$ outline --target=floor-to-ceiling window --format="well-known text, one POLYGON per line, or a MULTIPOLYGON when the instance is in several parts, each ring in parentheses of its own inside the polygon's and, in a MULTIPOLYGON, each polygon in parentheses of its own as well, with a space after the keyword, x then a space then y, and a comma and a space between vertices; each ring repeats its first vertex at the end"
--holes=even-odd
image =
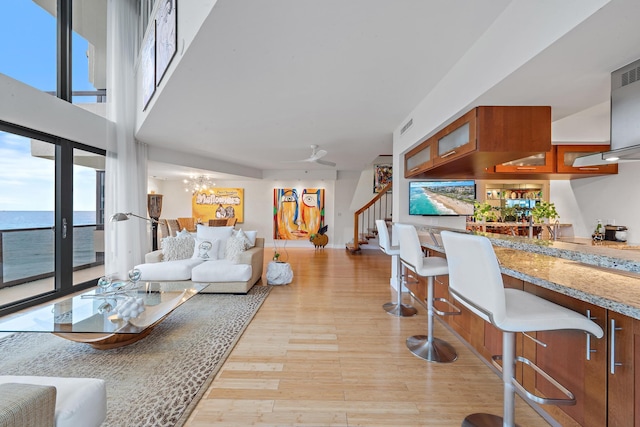
MULTIPOLYGON (((104 180, 105 154, 103 150, 7 122, 0 116, 0 163, 0 260, 0 314, 8 312, 71 292, 83 286, 91 286, 104 272, 104 180)), ((106 99, 106 30, 107 2, 90 0, 12 0, 3 5, 3 23, 0 27, 0 73, 72 103, 104 103, 106 99)), ((105 109, 88 107, 90 111, 99 114, 105 109)))
POLYGON ((2 25, 0 25, 0 72, 22 82, 53 95, 57 95, 57 86, 59 53, 57 48, 60 37, 59 31, 68 32, 70 52, 65 52, 64 58, 69 57, 71 65, 69 75, 72 97, 68 100, 74 103, 89 103, 104 102, 106 94, 106 27, 107 1, 81 0, 11 0, 2 3, 2 25), (66 28, 59 29, 58 24, 62 18, 67 18, 66 28), (70 9, 69 15, 65 17, 58 16, 59 10, 70 9))
POLYGON ((103 151, 52 136, 0 122, 0 312, 9 311, 39 299, 70 293, 77 285, 90 286, 104 273, 103 255, 104 251, 103 225, 104 179, 105 156, 103 151))

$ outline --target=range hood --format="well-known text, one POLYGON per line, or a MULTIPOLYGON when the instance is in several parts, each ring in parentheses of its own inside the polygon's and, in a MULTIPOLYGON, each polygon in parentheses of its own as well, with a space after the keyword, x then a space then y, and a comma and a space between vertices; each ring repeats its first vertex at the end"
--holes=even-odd
POLYGON ((573 165, 577 167, 635 161, 640 161, 640 59, 613 72, 611 76, 611 147, 610 151, 579 157, 574 160, 573 165))

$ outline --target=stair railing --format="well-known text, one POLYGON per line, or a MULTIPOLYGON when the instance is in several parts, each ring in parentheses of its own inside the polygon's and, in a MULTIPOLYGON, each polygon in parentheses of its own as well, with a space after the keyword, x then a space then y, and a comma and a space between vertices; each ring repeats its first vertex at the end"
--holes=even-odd
POLYGON ((371 233, 375 231, 375 221, 379 219, 390 220, 392 203, 389 199, 392 195, 391 191, 392 183, 389 183, 384 187, 366 204, 354 213, 354 232, 353 245, 347 248, 352 252, 360 251, 360 244, 365 243, 367 238, 372 237, 371 233))

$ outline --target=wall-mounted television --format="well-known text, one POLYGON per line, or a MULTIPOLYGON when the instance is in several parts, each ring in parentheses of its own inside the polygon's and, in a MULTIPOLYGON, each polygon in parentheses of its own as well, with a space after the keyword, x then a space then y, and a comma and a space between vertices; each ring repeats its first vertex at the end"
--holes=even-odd
POLYGON ((448 216, 473 215, 474 209, 474 203, 476 196, 476 188, 475 181, 471 180, 461 180, 439 181, 434 180, 432 181, 410 181, 409 186, 409 215, 436 216, 448 216))

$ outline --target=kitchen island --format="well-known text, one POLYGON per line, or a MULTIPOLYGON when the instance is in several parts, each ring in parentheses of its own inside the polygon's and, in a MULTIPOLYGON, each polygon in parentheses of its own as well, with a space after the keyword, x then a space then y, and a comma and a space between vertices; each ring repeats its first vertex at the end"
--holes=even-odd
MULTIPOLYGON (((490 238, 499 261, 505 286, 527 291, 589 316, 605 330, 605 337, 599 340, 577 331, 532 332, 525 335, 520 333, 517 343, 517 353, 533 361, 576 394, 576 406, 543 406, 544 410, 562 426, 631 426, 640 424, 640 248, 616 242, 593 242, 589 239, 544 240, 472 231, 490 238), (545 346, 539 345, 528 337, 544 342, 545 346)), ((461 306, 462 314, 440 318, 489 364, 491 356, 502 352, 501 332, 461 306)), ((446 256, 438 233, 444 228, 416 225, 423 245, 431 256, 446 256)), ((533 390, 540 395, 550 395, 552 390, 544 380, 529 368, 518 363, 517 378, 529 390, 533 390)), ((448 293, 448 276, 436 278, 435 297, 453 300, 448 293)), ((425 283, 420 282, 406 286, 421 301, 426 296, 425 283)))

